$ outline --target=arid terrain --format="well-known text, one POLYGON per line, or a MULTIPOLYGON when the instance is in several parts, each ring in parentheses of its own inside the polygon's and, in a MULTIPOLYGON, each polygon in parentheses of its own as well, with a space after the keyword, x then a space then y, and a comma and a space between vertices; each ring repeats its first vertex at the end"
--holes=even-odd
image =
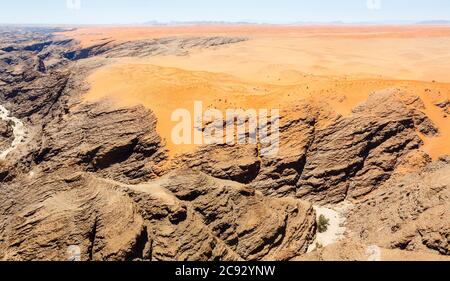
MULTIPOLYGON (((322 260, 371 261, 398 260, 450 260, 450 26, 419 25, 389 26, 345 26, 200 25, 196 26, 51 28, 47 27, 0 27, 0 260, 73 260, 69 249, 79 249, 79 260, 148 260, 152 261, 263 260, 288 261, 322 260), (279 152, 275 155, 265 155, 266 146, 263 142, 240 144, 175 144, 171 136, 175 124, 170 115, 179 108, 194 113, 195 101, 201 101, 206 109, 278 109, 279 121, 279 152)), ((209 124, 202 124, 198 131, 207 130, 209 124)))

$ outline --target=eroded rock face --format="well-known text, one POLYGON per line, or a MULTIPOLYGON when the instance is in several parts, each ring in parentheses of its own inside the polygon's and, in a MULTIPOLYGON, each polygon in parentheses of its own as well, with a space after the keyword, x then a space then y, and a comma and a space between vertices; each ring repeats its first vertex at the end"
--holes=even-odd
POLYGON ((79 60, 101 55, 108 58, 129 57, 144 57, 160 55, 188 55, 193 48, 209 48, 246 41, 246 38, 236 37, 193 37, 187 38, 169 37, 167 38, 163 38, 147 40, 142 40, 120 43, 113 41, 107 41, 81 49, 72 51, 65 53, 65 58, 72 60, 79 60))
MULTIPOLYGON (((251 156, 237 163, 231 157, 221 170, 206 162, 192 163, 192 167, 205 165, 211 174, 229 180, 224 181, 190 169, 168 171, 164 144, 155 129, 157 120, 151 112, 142 107, 122 108, 112 107, 108 102, 88 103, 81 101, 80 96, 86 88, 84 81, 86 73, 104 63, 103 59, 81 60, 99 54, 110 57, 129 55, 151 55, 182 50, 186 52, 191 48, 211 47, 241 41, 233 38, 214 38, 168 39, 164 42, 139 42, 120 44, 107 44, 70 54, 74 47, 72 41, 57 41, 45 31, 39 31, 31 38, 25 30, 19 45, 9 40, 2 41, 1 63, 6 64, 6 71, 0 73, 2 95, 0 100, 14 115, 22 119, 31 132, 27 144, 12 152, 0 165, 0 251, 2 260, 67 260, 70 247, 79 248, 81 260, 260 260, 269 259, 286 260, 305 252, 313 238, 315 227, 314 211, 309 203, 292 199, 275 199, 266 197, 240 182, 251 182, 246 173, 257 174, 259 167, 251 156), (70 60, 78 60, 76 66, 70 60)), ((244 148, 245 154, 252 149, 244 148)))
POLYGON ((11 143, 13 136, 13 132, 11 124, 8 122, 4 121, 0 119, 0 152, 6 149, 11 143))
POLYGON ((278 197, 291 196, 321 203, 337 203, 346 199, 357 198, 369 193, 390 178, 396 168, 420 148, 423 143, 417 132, 432 136, 437 134, 437 129, 416 104, 421 102, 419 98, 395 89, 376 92, 363 104, 356 108, 350 117, 342 117, 325 110, 326 106, 305 105, 289 110, 290 114, 282 115, 280 122, 280 149, 278 155, 271 157, 264 157, 257 145, 249 145, 245 150, 236 146, 207 146, 193 153, 185 155, 178 160, 191 168, 197 169, 219 178, 250 182, 253 187, 267 195, 278 197), (320 124, 325 119, 329 121, 327 125, 320 124))
POLYGON ((446 157, 430 165, 418 172, 409 174, 403 177, 388 182, 370 197, 359 204, 350 215, 348 223, 354 234, 364 241, 387 248, 399 249, 411 251, 433 251, 445 255, 449 255, 450 246, 450 222, 449 217, 450 213, 450 159, 446 157))
POLYGON ((230 180, 242 183, 248 183, 254 180, 260 171, 261 161, 258 155, 258 149, 256 145, 241 145, 237 146, 224 144, 226 145, 214 145, 201 147, 195 152, 185 154, 174 160, 175 166, 185 167, 204 172, 216 178, 230 180))
POLYGON ((419 148, 423 144, 416 131, 416 129, 433 136, 437 130, 423 114, 414 109, 409 108, 398 98, 399 90, 388 90, 373 94, 365 103, 355 109, 351 117, 341 119, 322 130, 316 132, 314 140, 306 155, 307 161, 297 186, 297 196, 303 198, 310 198, 315 201, 332 202, 338 202, 348 198, 357 198, 370 192, 389 178, 403 157, 410 152, 419 148))
POLYGON ((189 201, 191 206, 198 212, 204 222, 212 229, 213 233, 221 239, 242 258, 246 260, 285 260, 297 256, 299 252, 306 252, 307 246, 311 241, 315 223, 314 211, 309 203, 287 198, 279 199, 268 199, 250 187, 230 181, 217 180, 201 173, 188 170, 182 170, 170 176, 170 182, 163 185, 177 196, 181 200, 189 201), (191 180, 186 182, 186 176, 191 180))
POLYGON ((43 174, 35 179, 22 180, 19 185, 12 184, 0 190, 1 200, 0 251, 4 260, 63 260, 67 258, 67 248, 72 245, 80 247, 82 260, 132 260, 136 259, 155 260, 286 260, 305 252, 315 227, 315 217, 310 204, 292 199, 273 199, 265 197, 244 185, 215 179, 202 173, 186 170, 176 171, 156 181, 137 185, 126 185, 110 180, 101 179, 93 175, 64 170, 51 174, 43 174))
MULTIPOLYGON (((418 132, 432 137, 439 131, 421 111, 424 105, 417 96, 391 89, 375 93, 350 116, 344 117, 337 114, 327 105, 307 102, 290 107, 280 118, 280 150, 275 157, 266 157, 260 151, 267 148, 260 144, 232 146, 205 146, 194 152, 179 156, 170 163, 162 140, 156 131, 156 119, 152 112, 142 107, 117 108, 106 101, 95 103, 84 102, 80 96, 87 88, 85 77, 91 71, 114 57, 164 55, 170 54, 187 55, 192 48, 208 48, 239 42, 244 38, 169 38, 122 43, 108 42, 81 50, 72 40, 56 38, 45 29, 10 31, 0 30, 0 102, 16 117, 21 119, 29 132, 27 140, 0 162, 0 260, 66 260, 71 246, 78 247, 82 260, 262 260, 325 259, 333 251, 342 251, 341 259, 366 258, 363 252, 367 243, 379 244, 385 251, 409 250, 449 256, 448 225, 448 159, 444 159, 414 175, 414 170, 428 165, 430 158, 418 149, 422 144, 418 132), (362 199, 349 219, 349 227, 357 234, 358 242, 347 242, 304 256, 316 233, 316 217, 310 202, 318 204, 341 202, 345 199, 362 199)), ((12 133, 9 125, 0 122, 0 150, 3 141, 7 145, 12 133)), ((444 109, 447 104, 435 104, 444 109)))
POLYGON ((43 31, 30 38, 25 37, 22 42, 1 56, 9 64, 5 71, 0 74, 0 80, 7 82, 0 85, 1 95, 0 100, 16 117, 21 119, 32 133, 27 143, 8 155, 8 160, 5 164, 8 168, 2 173, 5 180, 11 180, 22 172, 27 173, 34 169, 50 172, 65 167, 71 167, 75 170, 93 171, 112 178, 129 182, 154 178, 161 173, 159 166, 166 158, 164 145, 155 131, 156 119, 150 112, 141 107, 135 108, 112 109, 106 103, 90 104, 80 102, 80 96, 86 88, 84 77, 92 69, 98 66, 98 62, 79 63, 75 65, 64 56, 75 46, 71 40, 57 41, 43 31), (44 64, 60 61, 51 67, 47 67, 45 73, 35 68, 39 65, 32 59, 42 55, 44 64), (39 45, 38 37, 45 41, 39 45))
POLYGON ((58 169, 62 167, 78 166, 84 170, 93 172, 106 177, 127 182, 147 180, 158 176, 162 174, 161 166, 167 158, 161 139, 156 133, 156 120, 153 114, 142 107, 118 109, 113 109, 107 105, 95 104, 83 105, 72 110, 66 118, 52 122, 43 128, 41 139, 38 143, 39 150, 34 157, 37 164, 43 163, 43 166, 49 169, 58 169))

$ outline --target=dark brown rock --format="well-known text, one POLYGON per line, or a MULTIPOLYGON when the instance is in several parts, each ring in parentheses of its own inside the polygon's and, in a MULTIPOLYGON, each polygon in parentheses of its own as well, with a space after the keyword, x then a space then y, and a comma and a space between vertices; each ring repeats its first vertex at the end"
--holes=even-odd
POLYGON ((367 244, 375 244, 381 247, 413 251, 430 251, 444 255, 450 255, 450 220, 448 220, 450 213, 449 201, 450 197, 450 162, 445 158, 429 165, 419 171, 388 181, 376 192, 366 199, 359 202, 350 215, 348 221, 348 225, 354 234, 367 244))
POLYGON ((67 248, 73 244, 80 248, 82 260, 234 260, 259 260, 266 259, 286 260, 305 252, 312 238, 315 225, 314 213, 310 204, 292 199, 271 199, 258 194, 250 194, 245 186, 228 181, 217 180, 204 174, 187 170, 177 171, 157 181, 135 185, 126 185, 110 180, 105 180, 86 173, 74 173, 72 169, 49 173, 38 174, 35 178, 23 179, 0 190, 1 221, 0 226, 0 260, 67 260, 67 248))

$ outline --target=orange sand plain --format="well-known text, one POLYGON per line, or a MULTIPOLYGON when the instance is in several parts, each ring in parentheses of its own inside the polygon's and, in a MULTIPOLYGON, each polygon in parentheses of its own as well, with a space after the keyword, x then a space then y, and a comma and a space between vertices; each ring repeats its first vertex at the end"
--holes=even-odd
POLYGON ((366 99, 371 92, 392 87, 400 88, 419 95, 425 102, 425 112, 440 129, 440 136, 435 138, 424 138, 426 151, 435 158, 444 154, 450 154, 450 123, 444 112, 433 104, 450 98, 450 27, 430 26, 307 26, 303 27, 285 26, 193 26, 189 27, 84 28, 64 34, 79 40, 84 47, 107 40, 126 41, 171 36, 208 36, 212 35, 249 37, 249 41, 203 50, 196 50, 187 56, 160 56, 148 58, 123 58, 94 72, 89 78, 91 88, 85 98, 90 101, 108 98, 122 105, 142 104, 153 110, 158 118, 158 131, 166 139, 171 155, 191 150, 192 146, 176 146, 171 143, 170 136, 174 124, 170 119, 171 112, 178 108, 192 109, 195 100, 203 101, 204 107, 225 108, 277 108, 284 109, 300 100, 326 101, 338 112, 344 115, 351 114, 351 109, 366 99))

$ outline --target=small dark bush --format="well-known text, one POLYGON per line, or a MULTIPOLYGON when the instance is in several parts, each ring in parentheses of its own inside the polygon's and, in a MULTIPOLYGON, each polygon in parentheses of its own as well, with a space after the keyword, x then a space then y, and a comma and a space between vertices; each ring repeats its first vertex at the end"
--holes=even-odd
POLYGON ((328 229, 329 223, 329 219, 327 219, 324 215, 320 215, 317 223, 318 231, 319 233, 323 233, 327 231, 328 229))

